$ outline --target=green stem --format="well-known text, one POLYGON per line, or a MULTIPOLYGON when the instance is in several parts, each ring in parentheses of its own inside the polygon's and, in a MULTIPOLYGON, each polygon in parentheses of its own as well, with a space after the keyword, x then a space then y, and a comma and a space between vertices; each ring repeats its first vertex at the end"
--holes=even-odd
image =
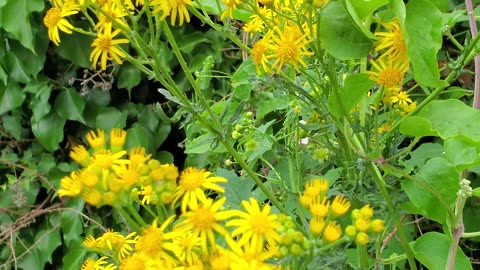
POLYGON ((133 230, 139 233, 141 231, 141 227, 139 226, 138 225, 126 211, 121 207, 117 207, 113 209, 116 209, 122 217, 126 220, 129 227, 133 230))
POLYGON ((365 270, 369 268, 368 257, 367 249, 366 245, 361 245, 357 244, 357 252, 359 267, 360 269, 365 270))
POLYGON ((139 214, 136 209, 135 210, 132 204, 128 204, 127 203, 126 208, 131 216, 132 215, 135 220, 140 226, 141 227, 145 227, 147 225, 145 221, 143 219, 139 214))
POLYGON ((480 231, 476 232, 464 233, 462 235, 462 238, 467 238, 480 237, 480 231))

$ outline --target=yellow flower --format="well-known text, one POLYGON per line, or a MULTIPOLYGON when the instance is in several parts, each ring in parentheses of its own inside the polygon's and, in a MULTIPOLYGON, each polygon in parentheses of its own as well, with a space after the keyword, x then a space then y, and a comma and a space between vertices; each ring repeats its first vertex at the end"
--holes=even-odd
POLYGON ((369 230, 370 226, 370 221, 367 217, 361 216, 361 217, 355 220, 354 224, 357 231, 362 232, 366 232, 369 230))
POLYGON ((151 225, 146 228, 142 230, 140 238, 136 241, 135 248, 136 252, 144 254, 152 258, 158 257, 166 260, 172 262, 177 262, 168 252, 174 252, 178 249, 170 240, 182 233, 181 231, 175 231, 164 233, 165 229, 170 225, 176 216, 172 215, 162 223, 159 228, 157 224, 158 219, 155 219, 151 225))
POLYGON ((207 189, 215 191, 218 193, 224 193, 224 189, 214 183, 226 183, 227 179, 220 177, 209 177, 211 173, 207 171, 203 170, 199 171, 198 169, 190 167, 184 170, 181 174, 179 179, 178 186, 175 192, 174 197, 172 204, 174 206, 177 201, 182 197, 181 210, 183 212, 185 212, 187 208, 187 204, 190 208, 198 206, 198 201, 201 200, 205 201, 206 198, 204 193, 204 189, 207 189))
POLYGON ((273 27, 274 34, 271 35, 272 44, 268 45, 272 52, 273 53, 265 57, 268 59, 275 59, 272 64, 272 68, 277 68, 277 73, 280 73, 285 64, 291 64, 298 71, 299 64, 306 68, 306 64, 302 58, 305 56, 310 56, 314 54, 307 51, 306 45, 311 42, 307 40, 307 34, 303 34, 296 25, 292 25, 286 26, 282 29, 277 26, 273 27))
POLYGON ((321 8, 326 5, 329 1, 330 0, 313 0, 313 6, 316 8, 321 8))
MULTIPOLYGON (((81 270, 103 270, 106 268, 102 265, 104 265, 107 263, 106 260, 108 257, 102 257, 96 261, 90 258, 85 261, 84 262, 82 265, 81 270)), ((112 269, 111 267, 110 269, 112 269)))
POLYGON ((179 247, 175 250, 175 256, 183 263, 192 264, 200 259, 201 251, 200 246, 201 248, 201 239, 198 237, 194 237, 192 232, 187 231, 186 233, 180 234, 174 238, 173 238, 172 242, 179 247))
POLYGON ((129 155, 130 164, 131 168, 137 168, 139 165, 144 164, 150 159, 151 155, 145 155, 146 152, 144 148, 142 147, 135 147, 130 150, 129 155))
POLYGON ((369 205, 368 204, 364 206, 360 209, 360 214, 364 217, 369 218, 373 217, 374 212, 373 208, 369 205))
POLYGON ((90 236, 87 236, 83 242, 83 246, 84 246, 89 249, 91 250, 95 249, 96 245, 97 245, 97 241, 96 240, 93 236, 89 235, 90 236))
POLYGON ((250 198, 250 204, 246 201, 242 201, 242 205, 246 212, 236 211, 237 214, 240 218, 229 221, 226 225, 228 227, 233 226, 237 227, 231 234, 232 238, 241 235, 237 245, 244 246, 248 241, 250 247, 256 250, 262 250, 265 244, 265 241, 271 246, 276 244, 280 240, 280 236, 277 230, 282 226, 277 220, 277 216, 270 213, 270 204, 265 204, 262 210, 255 199, 250 198))
POLYGON ((80 7, 71 1, 67 1, 64 3, 61 1, 54 1, 54 7, 50 8, 47 12, 43 20, 44 25, 48 28, 48 34, 49 38, 54 44, 58 46, 60 42, 59 29, 64 32, 68 34, 73 34, 72 29, 75 27, 69 23, 65 18, 72 15, 77 14, 80 9, 80 7))
POLYGON ((232 11, 235 9, 237 9, 237 5, 238 5, 242 4, 242 0, 222 0, 222 1, 225 5, 228 8, 222 13, 221 18, 221 20, 224 20, 226 16, 227 17, 232 18, 232 11))
POLYGON ((379 57, 388 57, 392 61, 398 62, 402 62, 408 60, 405 43, 402 31, 399 24, 398 19, 394 18, 393 20, 386 24, 384 26, 388 32, 375 32, 374 35, 379 38, 376 45, 375 50, 379 52, 383 50, 387 50, 379 57))
POLYGON ((384 231, 385 227, 385 223, 384 220, 376 219, 374 220, 373 221, 372 219, 370 228, 373 232, 377 233, 380 233, 384 231))
POLYGON ((312 235, 317 237, 320 236, 323 231, 323 230, 325 227, 325 220, 322 218, 317 217, 313 217, 310 221, 310 231, 312 234, 312 235))
POLYGON ((193 233, 193 237, 200 237, 202 250, 203 254, 209 254, 207 245, 214 248, 216 246, 215 235, 215 231, 226 239, 230 239, 229 233, 219 222, 227 219, 237 214, 236 211, 230 210, 219 212, 226 200, 224 196, 214 203, 212 199, 208 198, 200 199, 201 204, 196 204, 189 206, 191 207, 190 211, 184 213, 181 217, 182 220, 176 228, 179 228, 186 231, 190 231, 193 233))
POLYGON ((193 2, 190 0, 153 0, 149 5, 154 7, 153 14, 161 13, 160 19, 163 20, 168 16, 170 16, 170 24, 174 26, 178 15, 179 26, 183 25, 184 21, 190 22, 190 17, 187 9, 187 5, 189 6, 193 6, 193 2))
POLYGON ((357 232, 357 231, 355 227, 356 226, 350 225, 345 228, 345 233, 350 239, 354 239, 354 237, 356 236, 357 232))
POLYGON ((323 238, 326 242, 331 243, 335 242, 336 241, 341 237, 342 233, 340 225, 339 225, 335 222, 329 222, 327 226, 325 228, 323 234, 323 238))
POLYGON ((107 60, 114 60, 118 64, 123 64, 121 58, 125 58, 126 56, 118 47, 119 44, 129 43, 128 39, 118 39, 114 40, 113 38, 120 33, 119 29, 115 30, 112 34, 111 27, 105 27, 102 33, 98 33, 97 38, 93 41, 92 46, 94 49, 90 55, 89 59, 92 63, 94 70, 96 67, 100 57, 101 66, 102 70, 105 70, 107 66, 107 60))
POLYGON ((138 192, 139 195, 143 195, 144 196, 141 202, 142 205, 149 205, 151 200, 151 197, 154 193, 154 191, 151 185, 146 185, 148 186, 141 186, 142 191, 138 192))
POLYGON ((97 129, 97 133, 93 132, 95 131, 91 131, 86 135, 86 139, 91 148, 93 148, 95 152, 96 151, 97 151, 105 149, 105 134, 103 130, 97 129))
POLYGON ((103 206, 102 194, 96 189, 89 188, 82 193, 82 199, 87 203, 98 208, 102 206, 103 206))
POLYGON ((121 25, 126 28, 128 28, 128 25, 122 18, 128 15, 128 13, 121 4, 117 4, 117 3, 112 1, 106 3, 101 7, 102 11, 96 10, 97 14, 98 22, 95 26, 94 29, 102 32, 106 28, 111 27, 109 28, 116 26, 112 24, 112 19, 116 23, 121 25))
POLYGON ((407 93, 403 91, 399 93, 391 99, 392 103, 398 103, 398 105, 402 108, 407 108, 412 101, 409 97, 407 93))
POLYGON ((100 150, 93 155, 92 160, 91 168, 95 170, 98 169, 107 169, 114 168, 115 165, 128 164, 129 160, 121 159, 126 153, 124 150, 113 154, 108 150, 100 150))
POLYGON ((366 71, 366 74, 370 75, 369 79, 376 82, 380 87, 389 88, 397 87, 401 85, 405 74, 409 67, 409 61, 397 62, 388 61, 386 62, 382 59, 377 60, 378 63, 372 60, 371 61, 372 66, 377 70, 375 71, 366 71))
POLYGON ((232 249, 234 252, 230 255, 233 260, 230 266, 230 270, 243 270, 247 269, 264 270, 274 270, 276 266, 266 263, 266 262, 274 256, 278 251, 278 246, 273 246, 266 250, 255 250, 247 245, 240 249, 236 248, 232 249))
POLYGON ((262 67, 264 71, 268 73, 270 72, 268 59, 266 57, 266 53, 268 49, 268 41, 264 38, 259 40, 253 45, 251 53, 253 63, 256 65, 256 70, 258 75, 259 74, 260 76, 261 72, 260 67, 262 67))
POLYGON ((317 217, 322 218, 326 217, 329 211, 329 207, 330 203, 327 199, 328 198, 323 197, 323 201, 321 196, 317 195, 318 196, 314 196, 312 201, 310 204, 310 211, 313 216, 317 217))
POLYGON ((110 149, 112 153, 116 153, 122 150, 126 140, 127 132, 124 130, 116 128, 115 128, 110 131, 110 149))
POLYGON ((79 146, 75 146, 69 154, 70 158, 83 167, 87 167, 89 165, 91 157, 90 155, 86 149, 83 145, 77 145, 79 146))
POLYGON ((369 241, 369 236, 364 232, 360 232, 356 235, 356 239, 355 240, 357 244, 362 245, 367 245, 369 241))
POLYGON ((65 196, 73 197, 77 197, 83 191, 83 187, 82 183, 78 177, 78 175, 76 172, 72 172, 69 176, 63 177, 60 182, 60 186, 61 188, 58 192, 59 197, 61 198, 65 196))
POLYGON ((80 171, 78 175, 78 177, 84 186, 92 188, 96 186, 99 181, 97 174, 87 168, 85 169, 80 171))
POLYGON ((343 216, 349 209, 351 205, 351 204, 348 200, 341 196, 336 196, 331 205, 330 210, 333 215, 337 217, 343 216))

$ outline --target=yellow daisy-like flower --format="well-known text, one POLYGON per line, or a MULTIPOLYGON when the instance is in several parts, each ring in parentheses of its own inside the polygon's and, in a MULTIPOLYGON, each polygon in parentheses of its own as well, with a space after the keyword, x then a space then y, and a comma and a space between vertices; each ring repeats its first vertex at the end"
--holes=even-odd
POLYGON ((184 213, 189 205, 190 208, 196 207, 197 209, 199 200, 205 201, 206 197, 204 193, 204 189, 207 189, 215 191, 218 193, 224 193, 224 189, 214 183, 226 183, 227 179, 220 177, 209 177, 211 173, 207 171, 203 170, 199 170, 196 168, 191 168, 191 167, 184 170, 179 177, 178 186, 175 192, 173 201, 171 206, 174 206, 177 201, 182 197, 181 210, 184 213))
POLYGON ((354 224, 357 231, 362 232, 366 232, 369 230, 370 226, 370 221, 367 217, 363 217, 363 216, 355 220, 354 224))
POLYGON ((116 153, 122 150, 126 140, 127 132, 124 130, 117 128, 115 128, 110 131, 110 149, 112 153, 116 153))
MULTIPOLYGON (((106 269, 104 265, 107 263, 106 261, 108 257, 104 257, 106 256, 102 257, 96 261, 90 258, 85 261, 84 262, 82 265, 81 270, 102 270, 106 269)), ((113 269, 111 267, 107 269, 113 269)))
POLYGON ((389 88, 397 87, 401 85, 405 74, 409 67, 409 61, 397 62, 388 61, 386 62, 382 59, 378 59, 377 62, 371 61, 372 66, 377 70, 375 71, 366 71, 366 74, 370 75, 369 79, 376 82, 380 87, 389 88))
POLYGON ((93 155, 92 160, 91 168, 95 170, 102 169, 108 169, 112 168, 114 169, 115 165, 119 166, 120 165, 125 165, 129 163, 129 160, 121 159, 126 153, 126 151, 120 151, 114 154, 113 154, 108 150, 100 150, 93 155))
POLYGON ((102 11, 97 10, 97 15, 98 21, 94 28, 100 32, 109 27, 113 27, 112 20, 126 28, 128 28, 128 24, 121 18, 128 16, 128 11, 124 9, 122 5, 112 1, 113 2, 108 2, 101 6, 102 11))
POLYGON ((98 190, 94 188, 88 188, 82 194, 82 199, 87 203, 98 208, 104 205, 103 201, 103 197, 102 193, 98 190))
POLYGON ((48 34, 49 38, 54 44, 58 46, 60 42, 59 30, 68 34, 73 34, 72 29, 75 27, 69 23, 65 18, 72 15, 77 14, 81 7, 77 5, 71 1, 67 1, 64 3, 61 1, 53 1, 54 6, 48 10, 43 20, 44 25, 48 28, 48 34))
POLYGON ((336 196, 333 201, 331 205, 330 210, 331 214, 337 217, 343 216, 350 208, 351 207, 351 203, 345 198, 341 196, 336 196))
POLYGON ((320 236, 323 231, 323 230, 325 227, 325 222, 324 218, 314 217, 310 220, 309 225, 310 223, 310 231, 312 235, 317 237, 320 236))
POLYGON ((105 27, 102 33, 98 33, 97 38, 93 41, 92 46, 94 49, 90 55, 89 59, 92 63, 94 70, 96 67, 100 57, 101 66, 102 70, 106 70, 107 64, 107 60, 114 60, 118 65, 123 63, 121 59, 127 57, 118 47, 119 44, 124 44, 129 43, 128 39, 118 39, 114 40, 113 38, 120 33, 119 28, 112 33, 111 27, 105 27))
POLYGON ((59 197, 61 198, 66 196, 71 197, 78 197, 83 190, 83 187, 82 183, 78 177, 78 175, 76 172, 72 172, 69 176, 63 177, 60 182, 60 186, 61 188, 58 192, 59 197))
POLYGON ((187 231, 186 233, 180 234, 173 239, 173 243, 178 246, 175 256, 182 262, 190 265, 199 260, 202 254, 200 249, 201 245, 201 239, 198 237, 194 237, 192 232, 187 231))
POLYGON ((105 149, 105 133, 103 130, 97 129, 97 133, 93 132, 95 131, 91 131, 86 135, 86 139, 91 148, 93 148, 95 152, 96 151, 97 151, 105 149))
POLYGON ((371 221, 370 228, 373 232, 378 233, 380 233, 384 231, 385 227, 385 222, 384 220, 376 219, 371 221))
POLYGON ((387 50, 379 57, 388 57, 392 61, 398 62, 402 62, 408 59, 405 42, 403 36, 403 32, 400 27, 398 20, 396 18, 384 25, 388 32, 375 32, 374 35, 379 38, 376 45, 375 50, 379 52, 383 50, 387 50))
POLYGON ((225 5, 228 8, 222 13, 221 18, 221 20, 223 20, 227 17, 232 18, 232 11, 235 9, 237 9, 237 5, 241 5, 242 4, 242 0, 222 0, 222 1, 225 5))
POLYGON ((330 202, 328 201, 326 197, 322 197, 318 195, 316 196, 315 196, 310 204, 310 208, 309 208, 312 215, 316 217, 322 218, 326 217, 329 211, 330 202))
POLYGON ((93 236, 89 235, 90 236, 87 236, 83 242, 83 246, 84 246, 89 249, 92 250, 96 249, 97 241, 93 236))
POLYGON ((133 168, 137 168, 139 165, 144 164, 150 159, 151 155, 146 155, 146 152, 144 148, 142 147, 135 147, 130 150, 129 155, 130 167, 133 168))
POLYGON ((163 20, 168 16, 170 16, 170 24, 174 26, 176 22, 178 15, 178 20, 179 26, 183 25, 184 21, 190 22, 190 17, 188 11, 187 6, 193 6, 193 2, 190 0, 154 0, 150 2, 150 6, 154 7, 153 14, 161 14, 160 19, 163 20))
POLYGON ((268 41, 264 38, 259 40, 253 45, 251 52, 252 62, 256 65, 256 70, 258 75, 260 75, 261 71, 260 67, 262 67, 265 72, 269 73, 270 71, 269 66, 269 62, 266 56, 269 46, 268 41))
POLYGON ((271 246, 276 244, 280 240, 280 236, 277 230, 281 225, 277 220, 277 215, 270 213, 270 205, 266 204, 261 210, 256 199, 250 198, 250 204, 246 201, 242 201, 242 205, 246 212, 237 211, 237 215, 241 218, 229 221, 226 225, 228 227, 233 226, 237 227, 231 234, 232 238, 241 235, 237 245, 244 246, 248 242, 250 247, 256 250, 262 250, 266 240, 267 243, 271 246))
POLYGON ((69 154, 70 158, 83 167, 87 167, 90 163, 90 161, 91 157, 89 153, 83 145, 77 145, 79 146, 75 146, 69 154))
POLYGON ((399 93, 391 99, 392 103, 398 103, 398 105, 402 108, 407 108, 412 101, 409 97, 407 93, 403 91, 399 93))
POLYGON ((272 68, 277 68, 277 73, 281 72, 284 65, 287 64, 293 65, 295 70, 299 71, 299 64, 304 67, 308 67, 302 57, 314 55, 312 54, 314 53, 307 51, 306 45, 311 42, 307 38, 307 34, 302 34, 297 25, 292 25, 286 26, 282 29, 277 26, 274 27, 274 34, 271 35, 272 44, 268 45, 272 52, 273 53, 265 57, 268 59, 275 59, 272 64, 272 68))
POLYGON ((233 260, 230 266, 230 270, 243 270, 247 269, 266 270, 272 270, 277 269, 275 265, 267 263, 273 256, 279 252, 278 246, 272 246, 268 249, 256 250, 252 248, 247 245, 240 249, 236 248, 232 249, 234 252, 230 255, 233 260))
POLYGON ((159 220, 155 219, 151 225, 146 228, 142 230, 140 237, 135 244, 135 249, 137 253, 141 253, 146 255, 151 258, 161 258, 170 262, 174 263, 177 261, 168 253, 177 251, 177 246, 170 241, 175 237, 182 233, 182 231, 164 232, 167 227, 172 223, 176 216, 172 215, 167 219, 158 227, 157 221, 159 220))
POLYGON ((329 222, 327 226, 325 228, 323 234, 323 238, 326 242, 331 243, 335 242, 336 241, 341 237, 342 233, 340 225, 335 222, 329 222))
POLYGON ((356 239, 355 240, 357 244, 362 245, 364 246, 368 244, 369 240, 369 236, 365 233, 364 232, 360 232, 356 235, 356 239))
POLYGON ((227 239, 231 239, 228 232, 219 222, 223 221, 236 215, 236 211, 230 210, 218 212, 227 199, 223 197, 214 202, 211 198, 205 199, 207 198, 200 199, 200 204, 197 204, 190 206, 190 211, 184 213, 181 217, 182 220, 176 228, 186 231, 190 231, 193 233, 193 237, 199 237, 201 240, 201 246, 203 254, 208 254, 209 248, 206 246, 215 247, 216 245, 215 236, 215 232, 227 239))
POLYGON ((151 196, 155 193, 151 185, 146 185, 148 186, 142 186, 141 189, 143 189, 139 192, 138 193, 139 195, 143 195, 143 197, 141 203, 143 205, 149 205, 151 201, 151 196))

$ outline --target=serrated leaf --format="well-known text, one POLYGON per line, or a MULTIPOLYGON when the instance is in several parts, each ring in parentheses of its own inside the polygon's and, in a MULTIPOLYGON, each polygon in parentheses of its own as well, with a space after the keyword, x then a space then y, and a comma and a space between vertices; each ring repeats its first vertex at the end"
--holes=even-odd
POLYGON ((159 88, 158 91, 160 93, 167 99, 179 105, 184 106, 182 102, 181 102, 175 97, 167 90, 162 88, 159 88))
POLYGON ((66 121, 64 118, 53 112, 43 117, 38 121, 34 121, 32 118, 32 130, 35 136, 38 140, 42 146, 43 146, 49 151, 53 151, 59 148, 59 143, 63 140, 64 136, 63 129, 66 121))
POLYGON ((244 177, 239 177, 235 172, 219 168, 216 172, 216 176, 225 177, 228 181, 224 187, 225 191, 225 195, 227 199, 225 206, 232 209, 242 209, 241 203, 243 200, 248 201, 252 194, 252 190, 254 186, 254 182, 248 180, 244 177))
POLYGON ((83 118, 83 112, 85 105, 83 98, 73 89, 70 88, 61 92, 56 98, 54 103, 55 109, 57 113, 66 119, 73 120, 83 123, 86 121, 83 118))
POLYGON ((430 87, 438 87, 444 85, 440 80, 440 73, 438 67, 437 54, 442 44, 442 14, 433 3, 427 0, 418 0, 414 1, 409 1, 406 7, 406 12, 404 38, 406 43, 407 52, 409 56, 414 72, 414 78, 421 86, 430 87))

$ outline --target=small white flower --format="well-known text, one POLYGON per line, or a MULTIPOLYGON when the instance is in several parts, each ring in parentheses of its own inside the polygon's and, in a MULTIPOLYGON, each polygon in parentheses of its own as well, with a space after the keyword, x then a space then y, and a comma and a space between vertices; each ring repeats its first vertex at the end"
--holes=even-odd
POLYGON ((305 137, 307 138, 303 138, 300 140, 300 144, 305 145, 307 145, 309 142, 309 137, 305 137))
POLYGON ((306 125, 306 121, 305 120, 301 120, 298 122, 302 125, 306 125))

